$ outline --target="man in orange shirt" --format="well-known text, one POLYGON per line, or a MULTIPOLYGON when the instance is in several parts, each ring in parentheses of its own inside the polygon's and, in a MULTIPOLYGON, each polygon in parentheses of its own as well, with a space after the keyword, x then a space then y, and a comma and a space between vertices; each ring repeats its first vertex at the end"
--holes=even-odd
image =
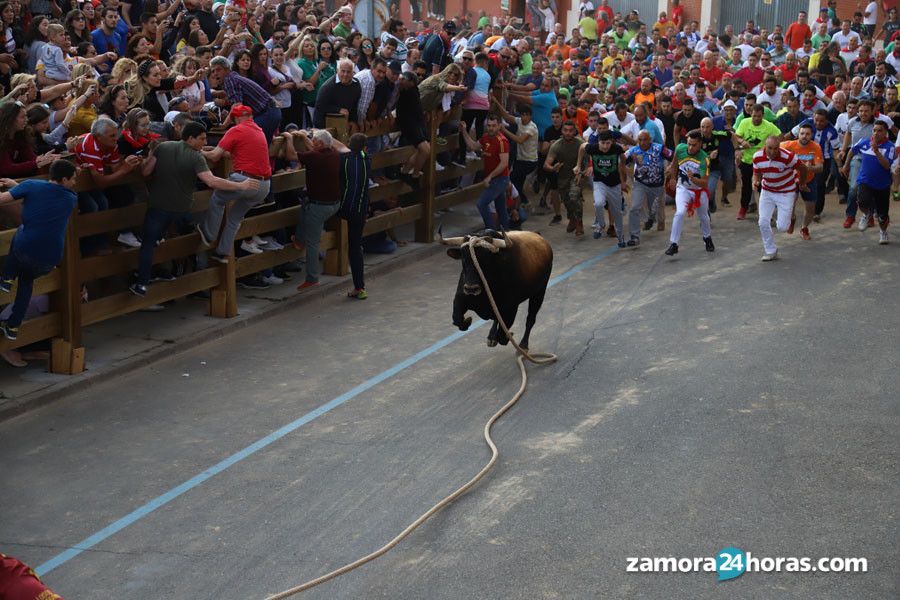
POLYGON ((793 50, 798 50, 803 44, 806 39, 810 39, 811 35, 810 27, 807 24, 807 13, 804 11, 800 11, 796 22, 792 23, 784 36, 784 42, 793 50))
POLYGON ((633 98, 632 105, 634 107, 644 103, 648 103, 653 111, 655 111, 656 105, 656 99, 653 87, 653 81, 645 76, 640 83, 640 89, 635 94, 633 98))
MULTIPOLYGON (((819 144, 812 140, 813 136, 813 125, 805 122, 799 126, 798 139, 782 142, 781 147, 793 152, 797 157, 807 168, 805 182, 801 181, 799 187, 800 193, 805 205, 804 221, 801 230, 801 235, 804 240, 810 240, 809 225, 813 220, 815 213, 817 195, 816 190, 816 175, 822 171, 824 162, 823 154, 819 144)), ((787 231, 790 235, 793 231, 795 218, 792 214, 791 223, 787 231)))
POLYGON ((546 51, 546 56, 553 57, 556 51, 560 51, 564 59, 568 59, 572 48, 565 42, 565 38, 564 34, 558 34, 555 43, 549 46, 546 51))

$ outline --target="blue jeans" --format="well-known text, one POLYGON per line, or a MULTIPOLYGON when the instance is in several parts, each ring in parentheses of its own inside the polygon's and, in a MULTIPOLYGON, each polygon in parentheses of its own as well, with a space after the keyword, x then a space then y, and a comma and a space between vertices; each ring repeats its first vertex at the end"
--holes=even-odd
POLYGON ((492 202, 495 207, 500 226, 504 229, 509 229, 509 218, 506 206, 506 198, 509 181, 509 176, 498 176, 493 178, 488 186, 484 189, 477 202, 477 207, 481 215, 486 228, 493 229, 497 226, 492 217, 489 207, 492 202))
POLYGON ((17 327, 21 324, 32 296, 34 279, 47 274, 56 266, 48 265, 31 259, 15 249, 15 239, 8 255, 4 266, 3 279, 18 279, 18 285, 12 311, 7 321, 11 327, 17 327))
POLYGON ((721 177, 721 173, 719 169, 709 171, 708 185, 710 212, 716 212, 716 190, 721 177))
POLYGON ((280 126, 282 116, 281 109, 276 106, 272 105, 264 112, 253 117, 254 122, 262 129, 266 138, 268 144, 271 144, 274 134, 280 126))
POLYGON ((170 226, 177 223, 186 223, 191 221, 191 214, 187 212, 174 212, 151 207, 147 207, 143 225, 142 242, 139 255, 139 266, 137 283, 147 285, 150 281, 153 262, 153 253, 157 243, 164 235, 170 226))
POLYGON ((861 164, 861 157, 857 155, 851 158, 850 168, 848 180, 849 188, 847 199, 847 203, 845 212, 846 216, 850 216, 855 217, 857 213, 857 207, 858 185, 857 180, 861 164))
POLYGON ((320 240, 324 225, 338 211, 340 203, 322 204, 311 202, 303 207, 301 218, 296 231, 296 239, 304 241, 306 248, 306 281, 317 282, 320 275, 319 248, 320 240))

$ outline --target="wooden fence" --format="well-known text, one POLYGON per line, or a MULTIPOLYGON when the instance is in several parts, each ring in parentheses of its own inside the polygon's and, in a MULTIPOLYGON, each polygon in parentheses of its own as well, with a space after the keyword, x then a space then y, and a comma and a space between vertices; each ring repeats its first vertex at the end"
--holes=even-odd
MULTIPOLYGON (((110 255, 81 257, 80 240, 88 236, 111 236, 120 231, 142 226, 146 205, 140 202, 126 207, 85 214, 74 214, 68 225, 62 262, 56 269, 35 281, 34 295, 49 294, 50 312, 22 323, 17 340, 11 342, 0 336, 0 352, 44 340, 51 339, 50 372, 76 375, 85 368, 85 351, 82 341, 83 327, 206 290, 210 291, 208 314, 221 319, 238 315, 237 279, 301 257, 301 253, 288 243, 284 249, 230 259, 226 265, 214 261, 207 267, 184 274, 173 281, 152 283, 145 298, 136 296, 127 291, 127 282, 138 265, 139 248, 118 248, 110 255), (81 289, 89 283, 111 292, 83 303, 81 289)), ((437 112, 430 116, 431 154, 417 183, 393 180, 370 189, 371 202, 393 198, 400 199, 397 207, 370 217, 364 229, 365 236, 410 223, 415 223, 415 242, 433 242, 434 212, 475 198, 482 188, 480 183, 442 195, 437 195, 440 183, 480 170, 482 161, 470 161, 465 169, 450 164, 441 171, 435 170, 435 158, 439 153, 457 151, 458 135, 448 135, 445 144, 437 144, 439 124, 457 118, 459 114, 437 112)), ((321 247, 326 253, 324 273, 343 276, 348 273, 347 225, 336 217, 327 223, 321 239, 321 247)), ((299 220, 300 206, 293 206, 245 218, 236 236, 236 240, 296 226, 299 220)), ((154 250, 153 265, 186 258, 206 251, 197 232, 167 238, 154 250)), ((409 145, 379 151, 372 156, 373 170, 403 164, 415 150, 409 145)), ((276 193, 304 188, 306 181, 306 170, 277 173, 272 178, 272 189, 276 193)), ((328 126, 338 139, 347 142, 347 120, 329 118, 328 126)), ((212 191, 195 192, 192 211, 195 215, 207 209, 212 191)), ((15 229, 0 232, 0 257, 8 255, 15 229)), ((393 123, 387 123, 366 132, 368 137, 393 133, 393 123)), ((88 173, 79 173, 78 191, 90 190, 93 185, 88 173)), ((10 293, 0 293, 0 304, 12 303, 16 292, 15 286, 10 293)), ((212 166, 219 175, 230 173, 230 163, 212 166)), ((283 139, 276 137, 271 151, 276 152, 283 139)), ((139 182, 139 174, 121 183, 139 182)))

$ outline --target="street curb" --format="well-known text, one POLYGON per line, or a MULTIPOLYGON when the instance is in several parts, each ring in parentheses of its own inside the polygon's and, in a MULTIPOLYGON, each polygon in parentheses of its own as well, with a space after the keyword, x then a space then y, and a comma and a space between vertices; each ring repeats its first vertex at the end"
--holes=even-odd
MULTIPOLYGON (((143 367, 149 366, 169 357, 182 353, 199 345, 223 338, 230 334, 315 300, 326 298, 338 288, 343 288, 349 279, 349 275, 320 286, 316 289, 275 302, 254 314, 227 319, 219 319, 220 324, 193 336, 189 335, 170 344, 165 344, 131 356, 100 370, 94 371, 86 370, 84 373, 15 399, 14 404, 0 409, 0 423, 101 383, 143 367)), ((441 252, 443 248, 437 243, 431 243, 366 269, 366 277, 370 278, 388 274, 419 260, 428 258, 441 252)))

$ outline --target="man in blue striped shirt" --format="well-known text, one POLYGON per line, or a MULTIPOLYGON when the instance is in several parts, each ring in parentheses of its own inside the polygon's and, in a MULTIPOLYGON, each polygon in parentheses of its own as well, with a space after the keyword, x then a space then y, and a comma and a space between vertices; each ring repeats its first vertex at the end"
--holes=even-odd
POLYGON ((799 131, 801 127, 808 124, 813 126, 813 136, 812 140, 818 144, 822 151, 824 162, 823 170, 815 175, 816 203, 814 221, 819 222, 824 207, 826 190, 825 182, 830 170, 834 150, 840 147, 839 134, 828 118, 828 111, 824 109, 817 109, 812 117, 806 119, 791 130, 790 134, 794 139, 799 138, 799 131))
POLYGON ((255 82, 239 75, 231 70, 231 63, 226 57, 214 57, 210 63, 209 81, 211 86, 222 89, 213 93, 219 97, 225 96, 231 104, 242 104, 249 107, 253 110, 253 120, 264 132, 267 143, 271 144, 274 133, 280 125, 281 119, 281 112, 271 95, 255 82))

